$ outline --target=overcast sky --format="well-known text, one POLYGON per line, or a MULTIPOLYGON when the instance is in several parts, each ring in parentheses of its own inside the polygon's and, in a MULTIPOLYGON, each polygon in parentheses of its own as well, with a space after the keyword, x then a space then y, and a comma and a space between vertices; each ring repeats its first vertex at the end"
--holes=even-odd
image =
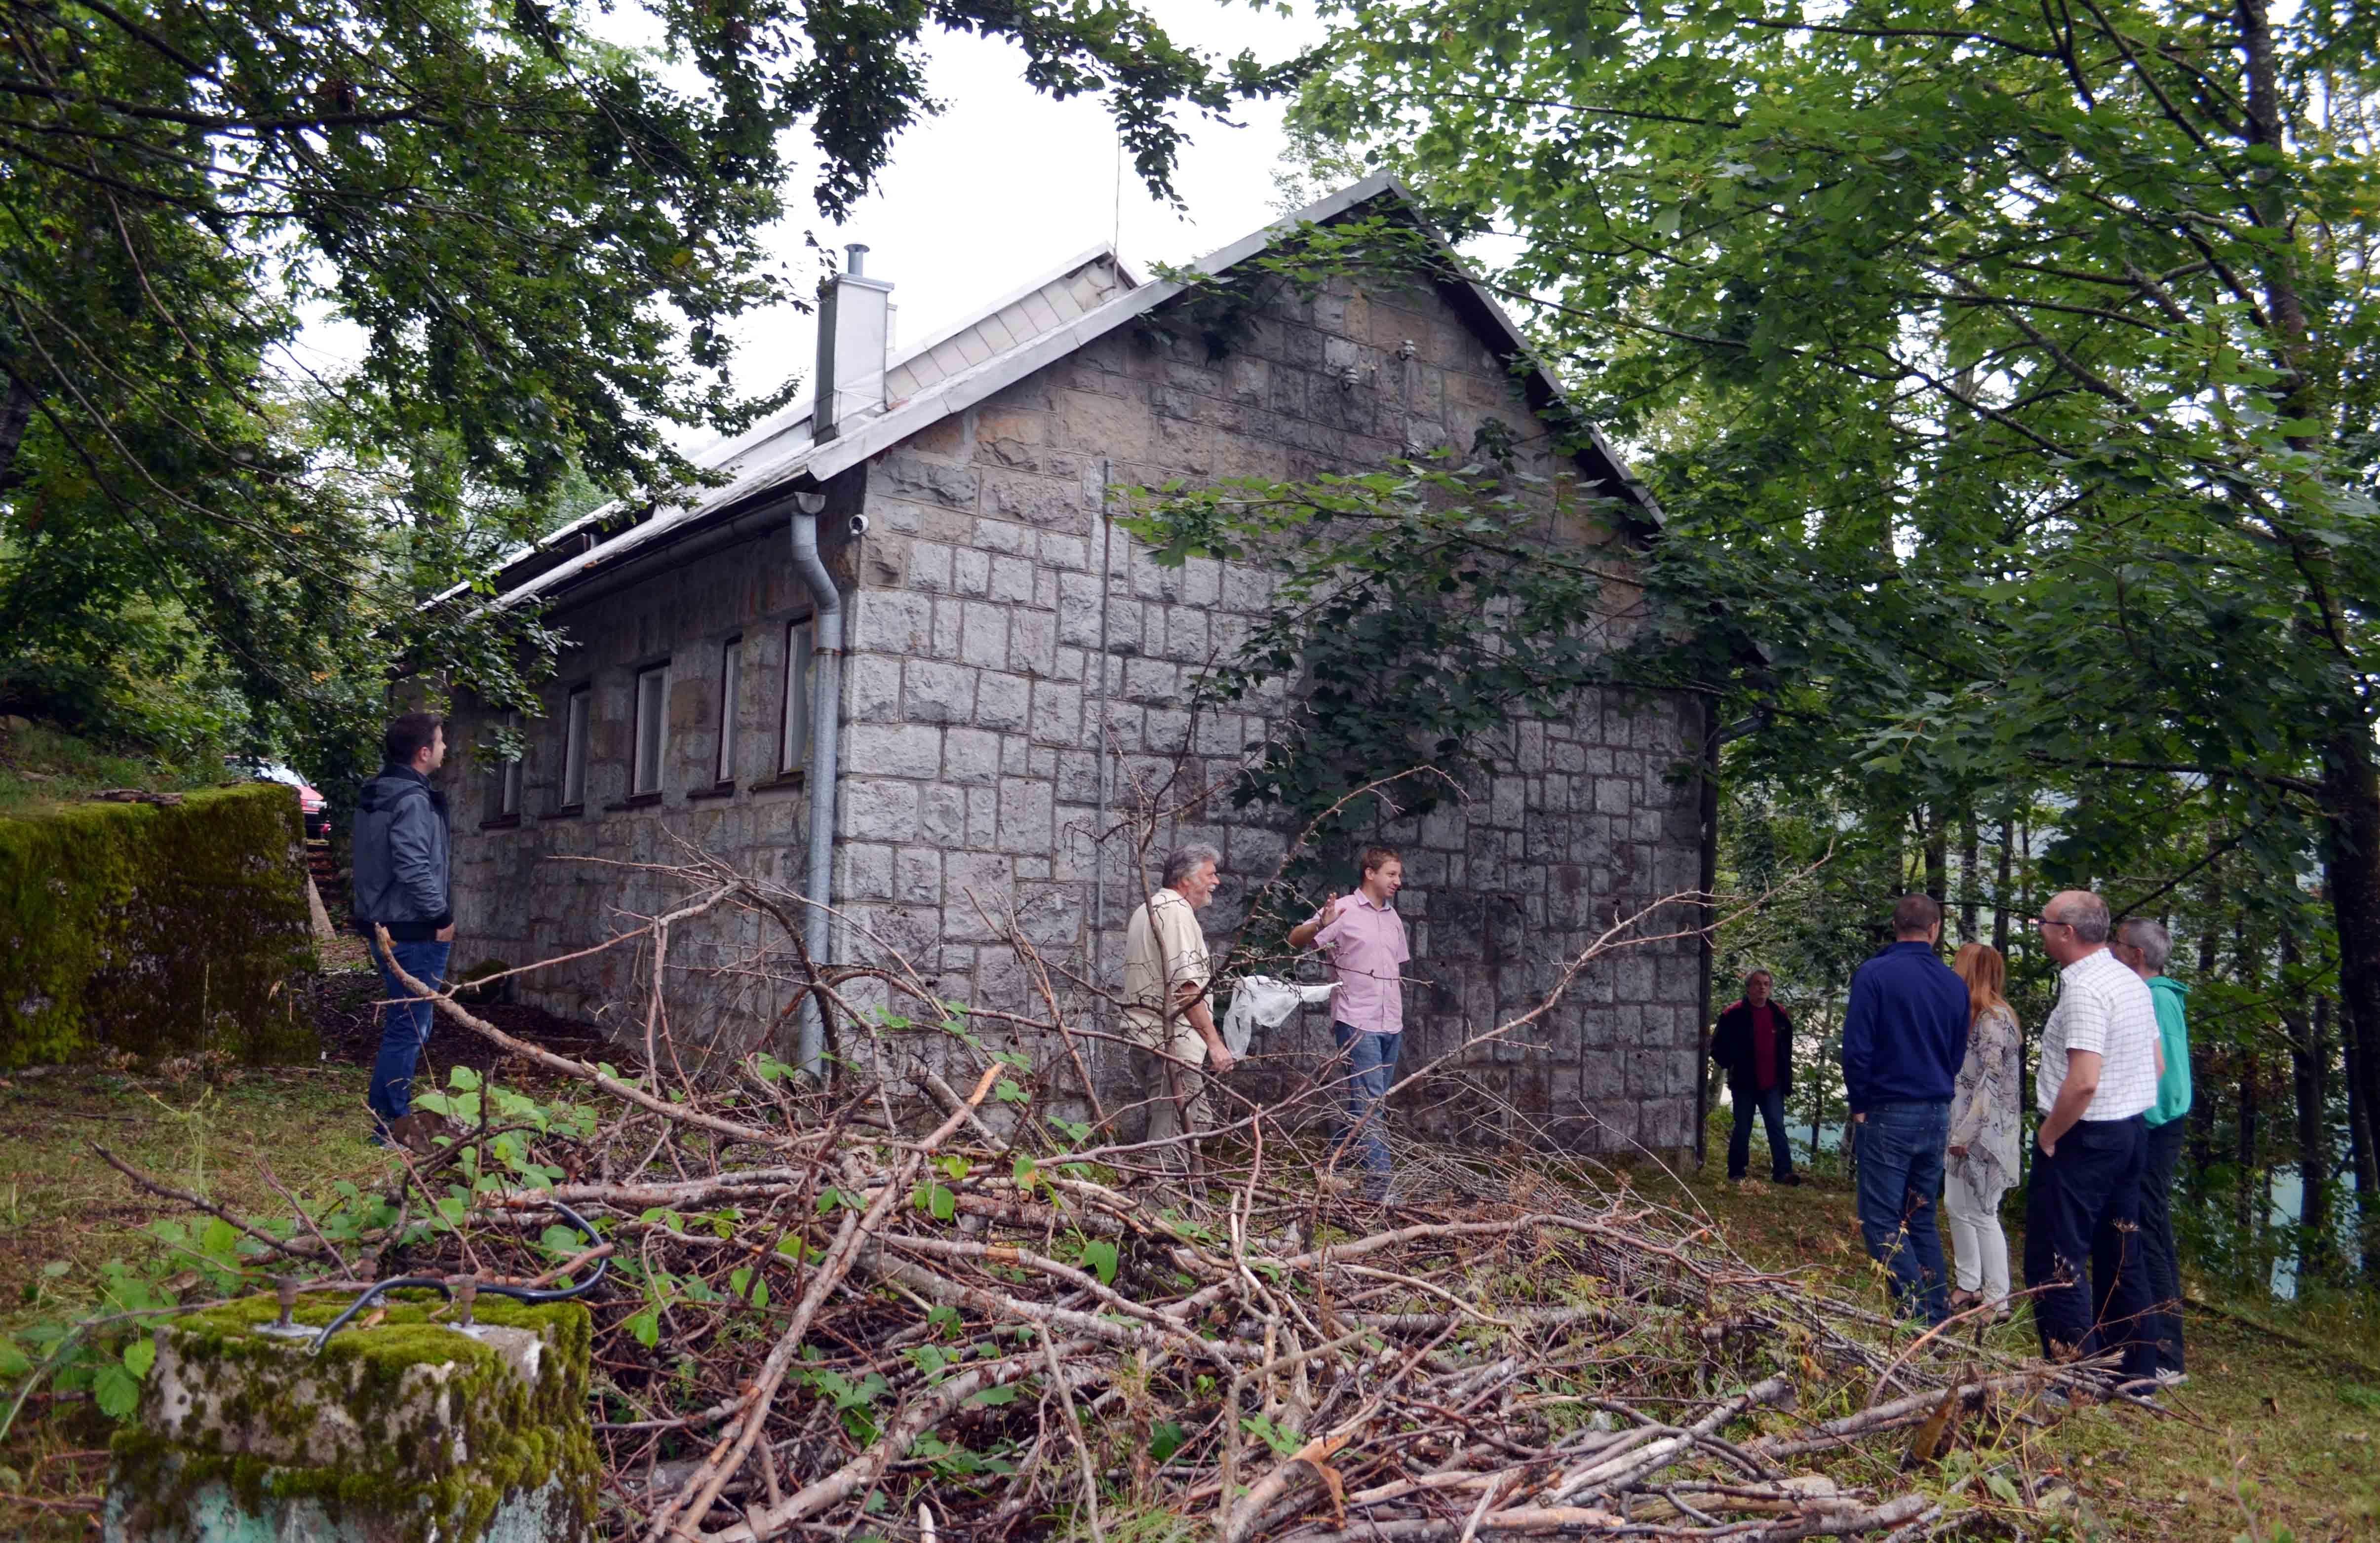
MULTIPOLYGON (((930 44, 929 87, 945 111, 900 138, 880 185, 840 228, 824 225, 804 184, 786 189, 793 215, 775 232, 775 247, 806 288, 817 269, 805 235, 834 247, 856 240, 871 247, 866 271, 893 284, 898 343, 926 338, 1087 249, 1119 237, 1124 258, 1145 274, 1150 261, 1180 261, 1204 254, 1275 218, 1272 172, 1281 157, 1283 103, 1248 103, 1231 125, 1193 117, 1174 182, 1187 207, 1178 211, 1154 200, 1126 165, 1119 186, 1119 152, 1111 123, 1096 97, 1052 103, 1023 83, 1020 54, 1008 44, 942 35, 930 44)), ((1245 47, 1270 63, 1320 39, 1324 30, 1300 5, 1294 17, 1215 0, 1145 0, 1175 42, 1228 56, 1245 47)), ((738 323, 737 384, 749 392, 769 389, 814 365, 811 318, 788 309, 749 314, 738 323)), ((311 369, 334 372, 356 360, 362 343, 353 328, 326 319, 307 329, 294 351, 311 369)), ((685 436, 690 449, 716 436, 699 430, 685 436)), ((611 14, 620 26, 643 15, 626 7, 611 14)))
MULTIPOLYGON (((781 238, 782 250, 803 262, 802 233, 816 227, 821 240, 868 244, 868 273, 893 283, 900 340, 922 339, 1074 256, 1119 234, 1127 262, 1182 261, 1221 246, 1274 217, 1272 173, 1281 151, 1281 103, 1249 103, 1233 126, 1194 119, 1175 183, 1187 206, 1179 212, 1157 201, 1125 166, 1119 200, 1117 141, 1107 115, 1095 98, 1052 103, 1023 84, 1018 53, 1007 44, 946 36, 932 48, 929 82, 947 110, 900 139, 882 185, 839 230, 821 226, 805 191, 781 238)), ((1322 30, 1304 12, 1293 18, 1210 0, 1151 0, 1150 8, 1175 41, 1226 55, 1246 47, 1269 62, 1319 39, 1322 30)), ((777 311, 746 318, 743 327, 742 383, 758 387, 810 366, 811 334, 805 315, 777 311)))

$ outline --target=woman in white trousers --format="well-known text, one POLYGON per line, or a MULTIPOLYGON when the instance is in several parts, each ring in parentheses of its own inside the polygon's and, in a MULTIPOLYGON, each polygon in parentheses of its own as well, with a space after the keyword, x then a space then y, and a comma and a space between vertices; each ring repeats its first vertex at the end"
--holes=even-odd
POLYGON ((2003 995, 2006 962, 1996 949, 1971 942, 1958 949, 1953 968, 1969 988, 1972 1017, 1966 1058, 1956 1079, 1945 1168, 1944 1214, 1950 1227, 1958 1288, 1949 1300, 1953 1313, 1988 1304, 1996 1318, 2008 1317, 2010 1282, 2008 1245, 1999 1220, 2000 1200, 2014 1181, 2018 1158, 2020 1076, 2020 1026, 2003 995))

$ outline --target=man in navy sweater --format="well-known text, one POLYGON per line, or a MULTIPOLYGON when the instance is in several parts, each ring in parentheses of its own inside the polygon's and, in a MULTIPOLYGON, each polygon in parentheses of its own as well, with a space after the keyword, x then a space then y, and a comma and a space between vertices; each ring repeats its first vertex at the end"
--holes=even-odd
POLYGON ((1892 916, 1895 942, 1863 965, 1854 977, 1843 1026, 1842 1062, 1855 1142, 1858 1211, 1866 1249, 1888 1269, 1900 1311, 1937 1325, 1948 1316, 1944 1257, 1934 1209, 1944 1181, 1944 1157, 1955 1080, 1965 1055, 1971 1014, 1968 988, 1935 953, 1941 930, 1941 907, 1925 893, 1900 898, 1892 916))

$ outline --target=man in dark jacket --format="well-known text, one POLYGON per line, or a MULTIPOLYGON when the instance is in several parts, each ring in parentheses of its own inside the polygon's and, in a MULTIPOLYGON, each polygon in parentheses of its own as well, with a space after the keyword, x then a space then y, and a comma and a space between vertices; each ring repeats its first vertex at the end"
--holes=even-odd
POLYGON ((445 749, 442 721, 425 712, 401 714, 386 726, 383 765, 361 790, 354 825, 353 917, 370 945, 388 997, 382 1040, 368 1093, 377 1138, 384 1143, 409 1131, 409 1085, 433 1021, 434 1007, 398 979, 391 963, 431 990, 443 989, 455 929, 451 907, 448 813, 444 796, 431 786, 428 778, 442 766, 445 749), (391 944, 384 954, 374 927, 385 928, 391 944))
POLYGON ((1853 978, 1843 1025, 1842 1062, 1855 1143, 1858 1212, 1867 1252, 1888 1267, 1901 1310, 1937 1324, 1948 1316, 1944 1257, 1934 1209, 1942 1186, 1950 1104, 1966 1050, 1971 1015, 1968 987, 1936 954, 1941 921, 1940 905, 1926 894, 1910 894, 1900 899, 1891 917, 1896 942, 1862 966, 1853 978))
POLYGON ((1791 1023, 1782 1005, 1771 1001, 1772 977, 1763 968, 1745 977, 1743 998, 1720 1014, 1711 1040, 1710 1057, 1726 1074, 1733 1120, 1728 1153, 1728 1178, 1741 1181, 1747 1172, 1753 1116, 1755 1109, 1766 1129, 1774 1182, 1798 1186, 1784 1120, 1784 1100, 1792 1088, 1791 1023))

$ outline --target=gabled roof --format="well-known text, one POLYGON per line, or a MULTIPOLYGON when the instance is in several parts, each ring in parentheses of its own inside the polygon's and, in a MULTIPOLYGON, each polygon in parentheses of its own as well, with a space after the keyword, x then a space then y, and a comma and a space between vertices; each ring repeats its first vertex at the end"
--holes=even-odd
MULTIPOLYGON (((770 494, 819 485, 1130 323, 1184 291, 1173 280, 1134 285, 1111 250, 1099 247, 964 324, 913 349, 888 370, 886 410, 850 423, 823 445, 809 438, 807 401, 696 458, 699 465, 735 473, 727 484, 692 491, 680 502, 658 506, 641 521, 601 541, 587 538, 623 513, 616 504, 594 511, 507 560, 500 571, 500 606, 521 603, 565 589, 575 580, 770 494), (1095 305, 1097 284, 1082 280, 1104 260, 1122 283, 1095 305), (1057 322, 1018 331, 1018 317, 1047 310, 1057 322), (1053 284, 1074 301, 1072 316, 1049 301, 1053 284), (551 557, 576 538, 585 549, 556 563, 551 557), (997 330, 1014 339, 1005 348, 987 349, 997 330), (912 392, 900 397, 895 380, 912 392)), ((1415 215, 1460 281, 1441 284, 1441 291, 1501 356, 1515 358, 1532 408, 1542 412, 1561 403, 1564 394, 1499 303, 1475 280, 1455 252, 1415 215)), ((1389 200, 1414 213, 1414 198, 1401 181, 1384 173, 1351 186, 1226 246, 1192 266, 1218 276, 1307 225, 1329 222, 1374 200, 1389 200)), ((1662 516, 1656 502, 1596 429, 1587 427, 1590 444, 1578 457, 1590 480, 1634 504, 1641 519, 1658 526, 1662 516)))

